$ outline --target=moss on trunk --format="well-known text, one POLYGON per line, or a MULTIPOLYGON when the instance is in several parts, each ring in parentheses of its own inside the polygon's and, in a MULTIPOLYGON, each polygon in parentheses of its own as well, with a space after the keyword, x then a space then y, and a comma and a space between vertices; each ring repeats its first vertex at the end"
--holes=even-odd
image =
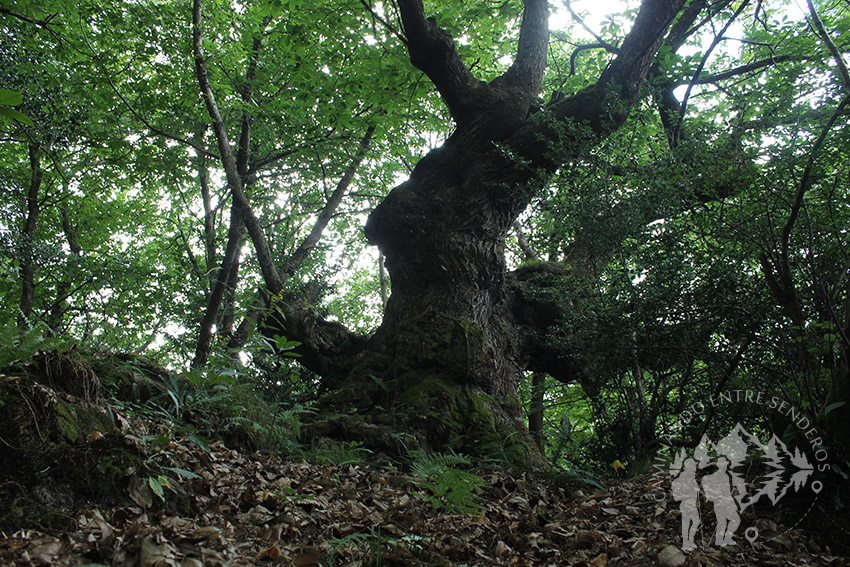
POLYGON ((516 398, 508 396, 497 397, 487 390, 487 369, 493 366, 494 354, 487 344, 486 334, 480 326, 468 318, 425 313, 396 328, 394 334, 378 336, 374 346, 361 354, 354 369, 339 388, 325 395, 320 402, 321 421, 308 425, 304 432, 306 437, 327 436, 342 440, 357 440, 376 451, 399 454, 421 448, 431 451, 453 451, 474 456, 479 459, 499 461, 522 467, 541 461, 523 423, 516 398))

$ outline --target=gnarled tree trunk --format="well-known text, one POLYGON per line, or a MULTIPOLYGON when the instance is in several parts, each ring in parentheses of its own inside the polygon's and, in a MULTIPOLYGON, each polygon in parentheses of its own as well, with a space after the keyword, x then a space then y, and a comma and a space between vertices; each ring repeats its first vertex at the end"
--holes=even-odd
POLYGON ((552 324, 544 289, 538 294, 521 293, 535 282, 535 272, 557 275, 559 268, 546 264, 514 274, 506 273, 505 242, 513 223, 560 165, 574 161, 596 141, 618 128, 625 120, 667 30, 684 1, 645 1, 633 28, 613 62, 594 85, 539 110, 535 106, 545 66, 548 37, 546 0, 526 0, 516 60, 509 70, 489 84, 476 79, 460 59, 448 34, 426 17, 420 0, 399 0, 411 61, 426 73, 439 90, 458 127, 451 137, 419 162, 408 181, 395 188, 371 214, 366 225, 366 237, 381 249, 393 285, 381 326, 344 381, 325 402, 358 410, 376 424, 388 423, 412 434, 420 444, 432 448, 451 448, 484 455, 495 447, 511 460, 520 460, 529 446, 515 393, 521 372, 526 369, 542 370, 563 378, 572 377, 570 362, 549 351, 540 336, 547 323, 552 324))

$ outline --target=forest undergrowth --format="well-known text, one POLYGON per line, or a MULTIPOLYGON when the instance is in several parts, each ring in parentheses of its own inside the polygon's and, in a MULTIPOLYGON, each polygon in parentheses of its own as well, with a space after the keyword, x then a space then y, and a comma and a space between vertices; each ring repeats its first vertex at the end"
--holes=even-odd
POLYGON ((516 471, 491 463, 473 463, 462 454, 413 451, 405 460, 382 458, 354 442, 300 442, 298 432, 304 408, 277 409, 223 375, 176 375, 139 358, 116 354, 92 356, 70 350, 30 349, 18 344, 22 358, 7 360, 0 378, 0 416, 3 450, 0 454, 0 564, 12 566, 55 565, 174 567, 257 565, 328 566, 338 565, 607 566, 849 565, 847 557, 833 556, 829 543, 773 510, 747 518, 762 536, 752 543, 741 537, 733 546, 713 547, 713 523, 704 521, 695 551, 681 552, 681 518, 676 501, 651 496, 657 480, 651 473, 624 478, 598 478, 574 471, 516 471))

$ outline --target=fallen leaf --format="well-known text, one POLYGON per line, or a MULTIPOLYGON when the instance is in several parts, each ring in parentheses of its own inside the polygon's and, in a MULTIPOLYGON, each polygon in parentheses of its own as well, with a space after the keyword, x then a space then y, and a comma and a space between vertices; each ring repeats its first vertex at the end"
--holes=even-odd
POLYGON ((52 541, 37 545, 29 550, 30 557, 38 564, 47 565, 51 565, 55 563, 59 556, 61 549, 59 542, 52 541))
POLYGON ((275 544, 270 547, 260 551, 256 556, 256 560, 267 561, 276 561, 280 560, 283 554, 278 544, 275 544))
POLYGON ((312 549, 306 549, 293 559, 292 564, 295 567, 317 567, 320 565, 317 550, 310 548, 312 549))
POLYGON ((658 553, 658 563, 660 567, 677 567, 684 564, 686 562, 686 558, 684 554, 680 549, 673 545, 668 545, 658 553))
POLYGON ((147 482, 134 474, 129 483, 129 494, 132 500, 142 508, 147 508, 151 507, 153 499, 153 494, 147 482))

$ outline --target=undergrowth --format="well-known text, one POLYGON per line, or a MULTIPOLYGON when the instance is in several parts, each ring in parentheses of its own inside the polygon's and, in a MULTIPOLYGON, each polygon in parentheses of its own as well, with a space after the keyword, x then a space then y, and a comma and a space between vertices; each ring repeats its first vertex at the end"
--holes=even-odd
POLYGON ((480 510, 480 499, 478 495, 486 486, 485 481, 477 474, 457 467, 471 468, 472 462, 468 457, 454 453, 429 453, 419 450, 413 452, 412 472, 417 478, 417 485, 425 491, 424 496, 436 510, 445 510, 450 513, 471 514, 480 510))

